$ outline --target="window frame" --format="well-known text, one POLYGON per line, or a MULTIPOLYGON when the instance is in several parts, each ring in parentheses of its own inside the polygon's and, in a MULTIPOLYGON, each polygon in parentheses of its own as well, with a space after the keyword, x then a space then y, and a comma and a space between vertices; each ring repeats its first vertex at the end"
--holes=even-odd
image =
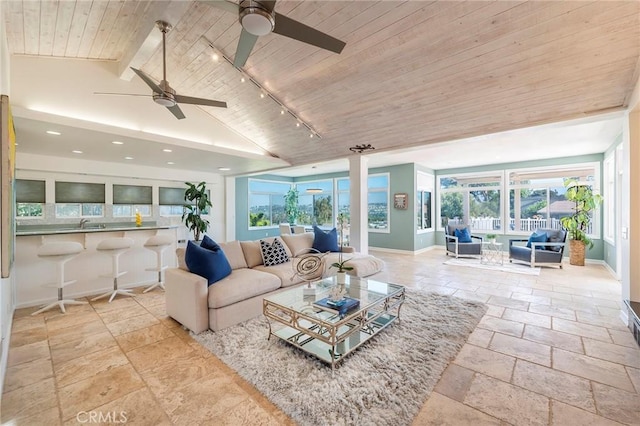
POLYGON ((391 189, 391 181, 390 172, 385 172, 381 173, 369 174, 367 177, 367 228, 368 232, 379 233, 383 233, 387 234, 391 233, 391 189), (373 228, 370 226, 369 213, 369 195, 372 193, 387 192, 386 212, 386 220, 387 224, 386 228, 373 228), (381 176, 386 176, 387 182, 386 188, 376 188, 372 189, 369 184, 369 179, 379 177, 381 176))
MULTIPOLYGON (((474 233, 479 234, 491 233, 502 234, 506 232, 504 225, 505 221, 504 211, 505 207, 505 170, 499 169, 481 172, 450 173, 438 175, 436 181, 437 194, 436 201, 436 231, 444 231, 443 221, 441 213, 442 205, 442 195, 448 193, 454 193, 458 192, 463 193, 463 203, 465 198, 464 193, 474 191, 481 191, 498 190, 500 198, 498 209, 498 218, 500 221, 500 229, 480 229, 470 228, 474 233), (498 185, 488 185, 458 188, 442 188, 442 180, 448 178, 457 178, 474 179, 493 178, 499 176, 499 181, 498 185)), ((463 219, 463 222, 468 223, 470 218, 463 219)), ((467 206, 466 212, 470 210, 470 206, 467 206)), ((463 205, 463 212, 466 210, 463 205)), ((467 201, 470 198, 466 197, 467 201)))
MULTIPOLYGON (((535 187, 540 188, 540 185, 510 185, 510 179, 511 173, 525 173, 529 174, 549 172, 559 172, 570 174, 572 170, 593 168, 593 181, 586 181, 582 180, 578 181, 578 185, 590 185, 595 195, 600 193, 601 171, 601 162, 585 162, 583 163, 575 163, 561 164, 550 166, 543 166, 524 168, 505 169, 505 186, 509 194, 512 189, 529 189, 535 187)), ((601 213, 602 206, 599 207, 593 211, 592 224, 593 232, 587 235, 591 238, 598 239, 602 238, 601 213)), ((514 235, 529 235, 531 231, 508 230, 508 233, 514 235)), ((506 219, 510 220, 510 212, 508 203, 506 202, 503 213, 506 219)), ((547 199, 549 196, 549 186, 547 186, 547 199)), ((566 180, 566 177, 561 178, 566 180)))
POLYGON ((616 233, 616 215, 615 211, 616 201, 616 171, 615 150, 612 150, 605 158, 603 162, 603 202, 604 206, 603 211, 603 225, 602 234, 603 240, 612 245, 615 245, 616 233))
POLYGON ((430 232, 435 232, 436 227, 434 225, 435 222, 434 201, 435 190, 434 185, 434 175, 432 174, 418 171, 416 174, 416 197, 415 204, 416 222, 418 221, 417 216, 418 210, 420 213, 421 225, 416 224, 416 234, 422 234, 430 232), (425 192, 430 192, 430 208, 431 212, 430 216, 431 226, 427 228, 424 225, 424 214, 422 210, 424 203, 422 202, 425 192), (424 175, 424 179, 420 177, 424 175), (417 197, 419 193, 421 197, 417 197))
MULTIPOLYGON (((289 185, 289 189, 290 188, 294 187, 295 183, 291 182, 264 179, 247 178, 247 214, 246 218, 247 220, 246 224, 248 230, 253 230, 276 229, 279 227, 279 223, 274 224, 273 221, 272 213, 271 196, 280 194, 279 193, 263 192, 251 192, 251 181, 272 183, 285 185, 289 185), (251 194, 269 195, 269 200, 270 220, 271 224, 266 226, 251 226, 251 194)), ((280 195, 284 197, 282 202, 284 206, 284 198, 286 191, 280 195)))

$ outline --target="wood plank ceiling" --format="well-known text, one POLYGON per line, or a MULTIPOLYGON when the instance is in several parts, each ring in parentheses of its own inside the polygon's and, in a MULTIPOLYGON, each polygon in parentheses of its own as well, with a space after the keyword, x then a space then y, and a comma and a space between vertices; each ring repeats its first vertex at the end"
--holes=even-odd
MULTIPOLYGON (((233 58, 241 28, 235 15, 196 1, 190 4, 167 37, 167 69, 169 83, 181 94, 228 101, 229 109, 204 108, 208 113, 268 151, 296 165, 348 156, 348 147, 358 144, 371 144, 379 150, 392 150, 584 116, 624 107, 638 77, 640 65, 640 1, 554 1, 550 2, 472 1, 279 1, 276 11, 346 41, 346 47, 340 56, 275 34, 260 37, 244 69, 293 111, 321 134, 322 138, 313 138, 269 98, 261 99, 256 85, 240 81, 241 73, 225 61, 212 62, 212 51, 203 36, 229 58, 233 58)), ((155 10, 159 2, 145 1, 6 1, 5 10, 10 53, 120 61, 155 10)), ((162 74, 161 48, 141 68, 159 81, 162 74)))

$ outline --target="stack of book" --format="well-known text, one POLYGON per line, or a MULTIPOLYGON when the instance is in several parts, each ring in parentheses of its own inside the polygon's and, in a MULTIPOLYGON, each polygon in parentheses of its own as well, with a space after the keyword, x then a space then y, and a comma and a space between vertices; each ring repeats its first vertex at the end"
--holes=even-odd
POLYGON ((343 317, 347 312, 359 307, 360 301, 356 299, 346 297, 338 301, 332 301, 329 297, 318 300, 314 304, 321 308, 335 313, 343 317))

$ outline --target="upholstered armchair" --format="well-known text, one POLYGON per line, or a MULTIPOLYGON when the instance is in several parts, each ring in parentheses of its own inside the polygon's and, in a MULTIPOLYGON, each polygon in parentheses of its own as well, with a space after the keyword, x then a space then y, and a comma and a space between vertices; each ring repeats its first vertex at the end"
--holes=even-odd
POLYGON ((544 265, 551 266, 558 266, 562 269, 562 262, 565 244, 566 244, 567 232, 563 230, 545 229, 538 229, 527 239, 509 239, 509 262, 517 261, 527 263, 532 267, 544 265), (521 245, 526 242, 529 246, 521 245))
POLYGON ((452 254, 457 258, 460 256, 481 256, 482 250, 482 237, 473 235, 469 235, 471 242, 466 242, 460 241, 460 238, 456 234, 455 230, 462 231, 469 228, 467 225, 447 225, 445 228, 445 235, 446 255, 452 254))

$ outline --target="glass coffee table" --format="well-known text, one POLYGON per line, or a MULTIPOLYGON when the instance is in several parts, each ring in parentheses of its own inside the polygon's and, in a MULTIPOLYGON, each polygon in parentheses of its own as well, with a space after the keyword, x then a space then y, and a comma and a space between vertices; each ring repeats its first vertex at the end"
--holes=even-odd
POLYGON ((401 307, 405 299, 405 287, 362 278, 347 276, 344 286, 347 298, 359 300, 359 305, 341 314, 338 308, 324 307, 316 304, 329 296, 331 291, 337 286, 336 277, 331 277, 300 287, 289 289, 263 299, 263 312, 269 323, 269 339, 273 335, 331 365, 332 369, 347 355, 399 318, 401 307))

